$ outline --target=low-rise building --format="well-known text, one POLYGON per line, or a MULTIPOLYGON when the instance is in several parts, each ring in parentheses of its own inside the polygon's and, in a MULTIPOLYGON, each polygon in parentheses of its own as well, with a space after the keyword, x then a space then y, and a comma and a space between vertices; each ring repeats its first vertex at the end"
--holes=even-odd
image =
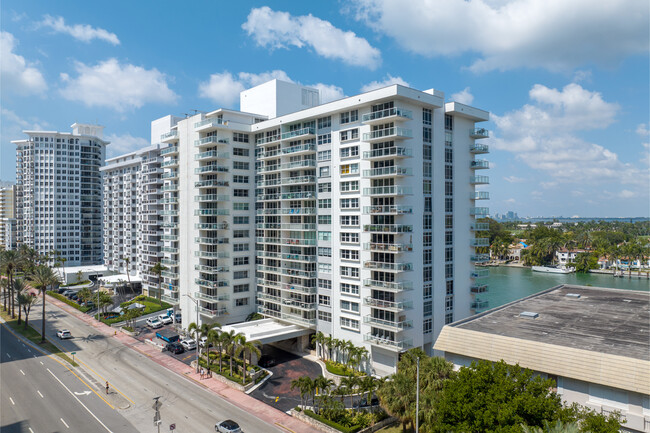
POLYGON ((458 367, 470 365, 475 360, 504 361, 511 364, 516 364, 555 379, 558 393, 567 404, 576 403, 604 414, 619 411, 625 421, 623 431, 650 432, 650 292, 567 285, 560 285, 444 327, 433 348, 458 367))

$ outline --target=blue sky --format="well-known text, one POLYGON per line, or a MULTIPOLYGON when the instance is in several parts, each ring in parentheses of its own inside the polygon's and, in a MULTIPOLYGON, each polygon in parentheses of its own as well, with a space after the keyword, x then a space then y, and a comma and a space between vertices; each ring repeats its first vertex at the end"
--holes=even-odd
POLYGON ((23 129, 69 130, 73 122, 97 122, 105 126, 105 134, 111 142, 107 155, 114 156, 148 144, 151 120, 169 114, 182 115, 195 109, 238 108, 238 91, 274 77, 319 87, 325 100, 353 95, 370 88, 397 82, 422 90, 432 87, 446 92, 447 99, 465 102, 491 112, 491 121, 484 124, 491 131, 490 205, 491 212, 517 211, 520 216, 648 216, 650 207, 649 149, 649 3, 645 0, 443 0, 399 0, 233 2, 199 1, 189 3, 114 1, 108 2, 23 0, 1 2, 1 89, 0 180, 15 180, 15 152, 11 140, 23 138, 23 129))

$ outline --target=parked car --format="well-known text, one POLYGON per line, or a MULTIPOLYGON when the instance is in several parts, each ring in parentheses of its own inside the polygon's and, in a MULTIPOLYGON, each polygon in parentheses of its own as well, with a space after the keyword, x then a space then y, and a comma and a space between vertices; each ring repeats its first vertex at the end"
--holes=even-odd
POLYGON ((151 327, 151 328, 156 329, 163 327, 163 323, 157 318, 155 317, 151 317, 146 320, 146 324, 151 327))
POLYGON ((276 360, 274 359, 269 356, 263 355, 260 359, 258 363, 259 366, 265 368, 272 367, 272 366, 276 365, 276 360))
POLYGON ((77 292, 73 290, 67 290, 62 293, 62 295, 67 297, 70 298, 75 295, 76 295, 77 292))
POLYGON ((66 329, 62 329, 62 330, 57 331, 57 335, 61 340, 64 339, 68 339, 72 338, 72 335, 70 331, 66 329))
POLYGON ((173 324, 173 318, 167 315, 162 315, 162 314, 158 316, 158 319, 165 325, 169 324, 173 324))
MULTIPOLYGON (((207 342, 207 338, 208 337, 204 336, 199 340, 199 345, 202 349, 203 348, 206 346, 207 342)), ((213 347, 213 344, 211 343, 209 343, 208 347, 213 347)))
POLYGON ((215 425, 215 431, 221 433, 241 433, 241 429, 239 425, 234 421, 229 419, 220 422, 215 425))
POLYGON ((170 352, 175 354, 179 354, 184 352, 185 350, 183 346, 179 343, 178 342, 174 342, 166 345, 165 349, 170 352))
POLYGON ((196 349, 196 343, 194 339, 185 339, 180 342, 183 347, 188 351, 196 349))

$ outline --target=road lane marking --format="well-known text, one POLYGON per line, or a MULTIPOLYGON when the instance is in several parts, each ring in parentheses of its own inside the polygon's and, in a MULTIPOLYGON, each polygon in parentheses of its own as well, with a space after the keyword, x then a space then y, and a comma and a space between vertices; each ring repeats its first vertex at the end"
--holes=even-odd
POLYGON ((44 397, 38 389, 37 392, 41 398, 45 398, 44 397))
POLYGON ((42 361, 39 362, 41 363, 39 364, 44 365, 42 361))
POLYGON ((75 395, 87 395, 91 394, 91 391, 87 390, 86 391, 80 392, 75 392, 75 395))
POLYGON ((114 433, 85 405, 83 403, 55 374, 48 368, 48 372, 71 394, 87 411, 89 413, 96 419, 96 421, 110 433, 114 433))
POLYGON ((21 374, 25 376, 25 374, 23 370, 20 370, 20 372, 23 373, 21 374))
MULTIPOLYGON (((95 371, 92 368, 82 361, 77 357, 76 360, 82 364, 96 375, 102 380, 100 381, 107 381, 107 380, 95 371)), ((112 384, 111 388, 116 391, 134 405, 135 405, 135 402, 120 391, 112 384)))
POLYGON ((6 353, 7 357, 11 358, 11 355, 8 353, 6 353))
POLYGON ((66 427, 67 428, 69 429, 70 428, 67 423, 62 419, 64 418, 60 418, 61 421, 66 427))
POLYGON ((29 426, 28 428, 30 432, 30 433, 34 433, 34 432, 29 426))
POLYGON ((15 406, 15 404, 14 400, 10 397, 9 398, 11 402, 13 406, 14 404, 15 406))

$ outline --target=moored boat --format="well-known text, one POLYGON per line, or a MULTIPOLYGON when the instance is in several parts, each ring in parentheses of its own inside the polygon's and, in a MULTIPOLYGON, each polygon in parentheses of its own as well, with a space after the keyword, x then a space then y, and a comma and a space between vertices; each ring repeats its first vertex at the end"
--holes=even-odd
POLYGON ((575 272, 575 268, 566 268, 543 266, 532 266, 532 271, 537 272, 551 273, 566 274, 570 273, 575 272))

